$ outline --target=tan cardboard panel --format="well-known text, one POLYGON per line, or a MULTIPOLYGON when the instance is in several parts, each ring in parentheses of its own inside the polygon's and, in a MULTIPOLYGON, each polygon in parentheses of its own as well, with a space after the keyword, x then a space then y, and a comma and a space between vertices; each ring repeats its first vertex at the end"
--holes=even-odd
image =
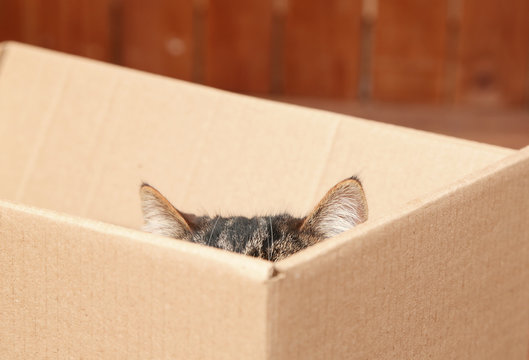
POLYGON ((271 359, 405 359, 525 359, 529 348, 529 223, 529 147, 519 153, 462 180, 454 186, 408 208, 394 217, 361 225, 356 233, 343 234, 334 241, 324 242, 276 264, 278 275, 272 282, 269 302, 271 359))
POLYGON ((3 359, 69 358, 208 359, 264 359, 266 340, 266 280, 273 264, 210 248, 193 246, 186 243, 158 237, 103 224, 69 217, 0 201, 0 271, 1 275, 0 298, 0 354, 3 359))
POLYGON ((8 43, 4 48, 0 70, 0 173, 2 177, 1 198, 133 227, 141 225, 138 192, 140 181, 146 181, 159 188, 179 209, 201 213, 250 214, 289 211, 299 215, 305 214, 334 182, 355 174, 360 176, 366 188, 372 220, 388 214, 407 203, 509 154, 511 150, 439 136, 335 114, 255 99, 14 43, 8 43))
POLYGON ((392 358, 520 358, 528 352, 529 248, 527 237, 529 160, 527 150, 520 152, 376 123, 348 117, 253 99, 17 44, 7 44, 0 60, 0 197, 137 228, 140 222, 138 188, 141 179, 158 186, 180 209, 251 213, 282 208, 303 213, 337 180, 356 172, 365 182, 372 220, 330 241, 323 242, 275 265, 235 254, 2 201, 0 205, 0 306, 3 316, 0 326, 0 353, 7 358, 63 357, 152 358, 277 359, 392 358))
POLYGON ((483 148, 480 144, 465 143, 430 134, 411 131, 407 132, 400 128, 371 122, 349 121, 345 118, 339 124, 325 165, 321 172, 322 180, 319 184, 313 201, 317 200, 333 185, 334 179, 344 178, 352 174, 359 175, 364 185, 369 207, 370 219, 376 219, 397 212, 407 203, 418 199, 450 184, 462 177, 510 154, 512 150, 483 148))

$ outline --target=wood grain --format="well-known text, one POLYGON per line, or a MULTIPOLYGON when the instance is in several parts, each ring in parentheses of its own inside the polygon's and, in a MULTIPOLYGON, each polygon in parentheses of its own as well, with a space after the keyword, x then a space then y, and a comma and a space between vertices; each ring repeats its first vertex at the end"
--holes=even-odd
POLYGON ((193 4, 192 0, 154 0, 150 1, 134 0, 128 0, 122 2, 120 46, 120 62, 124 65, 138 69, 187 80, 191 80, 193 55, 193 4))
POLYGON ((259 0, 210 0, 208 4, 205 43, 204 76, 206 84, 212 86, 234 91, 256 93, 266 93, 270 91, 271 42, 272 2, 259 0))
POLYGON ((500 3, 494 0, 464 0, 461 25, 461 38, 458 56, 458 68, 456 100, 461 103, 507 105, 528 105, 529 99, 529 0, 506 0, 500 3))
POLYGON ((373 96, 376 100, 431 103, 440 102, 444 96, 445 56, 447 21, 447 0, 403 0, 399 1, 387 0, 380 0, 378 16, 375 28, 375 38, 373 72, 373 96))
MULTIPOLYGON (((75 2, 64 0, 49 0, 45 2, 36 0, 23 0, 10 7, 17 21, 17 31, 16 40, 44 47, 100 60, 110 61, 110 43, 109 39, 110 19, 110 0, 79 0, 75 2)), ((7 4, 12 1, 4 0, 7 4)))
POLYGON ((234 91, 247 93, 296 95, 413 103, 455 103, 472 105, 529 106, 529 0, 506 0, 500 4, 494 0, 377 0, 188 0, 0 0, 0 41, 14 40, 192 81, 234 91))
POLYGON ((284 94, 295 95, 328 96, 352 98, 356 97, 358 84, 361 17, 361 0, 290 0, 285 21, 284 64, 284 94))
POLYGON ((15 0, 0 0, 0 41, 12 40, 13 41, 22 41, 22 28, 21 24, 22 20, 22 2, 15 0))

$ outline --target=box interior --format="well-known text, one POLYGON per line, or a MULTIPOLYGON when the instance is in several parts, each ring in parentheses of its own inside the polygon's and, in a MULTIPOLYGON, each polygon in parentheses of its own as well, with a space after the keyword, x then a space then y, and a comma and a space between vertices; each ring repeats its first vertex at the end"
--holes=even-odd
POLYGON ((0 170, 2 176, 0 198, 134 228, 142 226, 138 189, 142 181, 150 183, 167 196, 178 209, 188 212, 253 215, 287 211, 300 216, 308 212, 333 184, 352 175, 360 176, 365 188, 372 220, 390 214, 406 204, 453 182, 510 154, 513 150, 373 122, 366 120, 247 97, 175 80, 14 43, 4 43, 0 65, 0 170))

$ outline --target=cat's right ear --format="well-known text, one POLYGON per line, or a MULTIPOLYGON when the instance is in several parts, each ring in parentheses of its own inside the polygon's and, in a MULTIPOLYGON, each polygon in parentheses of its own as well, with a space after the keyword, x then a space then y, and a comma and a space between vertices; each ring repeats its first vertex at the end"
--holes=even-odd
POLYGON ((337 235, 342 232, 346 231, 367 220, 368 216, 368 208, 363 188, 359 179, 355 177, 351 177, 342 181, 329 190, 325 196, 305 219, 302 224, 300 229, 324 239, 337 235))
POLYGON ((140 189, 141 204, 144 222, 143 230, 149 232, 160 235, 180 239, 185 239, 192 233, 192 223, 186 219, 186 215, 178 211, 161 193, 151 186, 144 183, 140 189))

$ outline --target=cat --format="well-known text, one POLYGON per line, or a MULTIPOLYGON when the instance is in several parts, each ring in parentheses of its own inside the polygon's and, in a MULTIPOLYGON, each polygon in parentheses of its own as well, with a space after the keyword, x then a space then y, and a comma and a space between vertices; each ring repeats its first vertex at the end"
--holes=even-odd
POLYGON ((356 177, 351 177, 340 182, 330 189, 327 193, 308 215, 302 218, 297 218, 287 213, 271 216, 258 216, 250 218, 239 216, 226 217, 216 216, 198 216, 179 211, 156 189, 145 183, 141 185, 140 192, 144 224, 143 230, 160 235, 206 245, 272 261, 277 261, 320 241, 337 235, 367 220, 368 210, 365 194, 360 180, 356 177))

